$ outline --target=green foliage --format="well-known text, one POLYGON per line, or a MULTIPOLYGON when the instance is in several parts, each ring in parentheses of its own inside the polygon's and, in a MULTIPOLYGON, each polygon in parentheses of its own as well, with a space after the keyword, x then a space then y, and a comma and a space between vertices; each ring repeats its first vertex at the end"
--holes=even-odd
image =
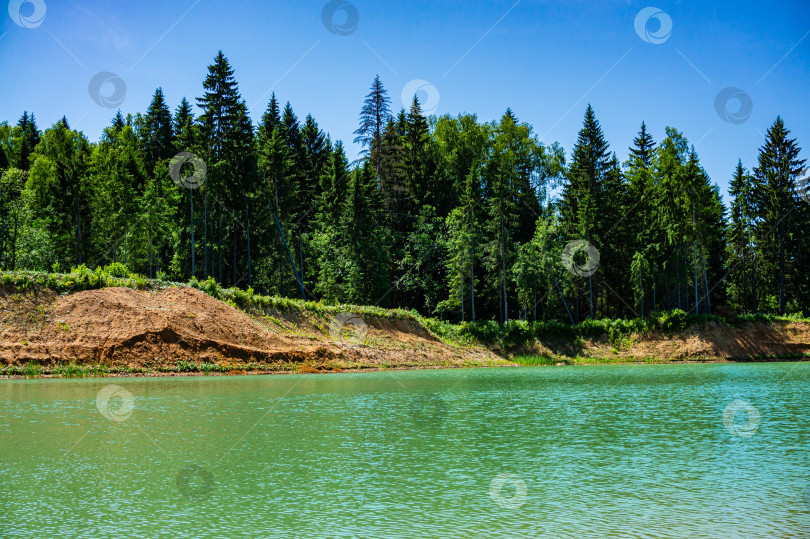
POLYGON ((128 278, 132 276, 128 268, 123 264, 119 262, 115 262, 108 265, 101 269, 100 274, 105 274, 111 277, 118 278, 128 278))
MULTIPOLYGON (((362 144, 361 158, 350 164, 341 141, 332 141, 310 114, 303 121, 273 93, 258 126, 254 126, 228 58, 220 50, 205 72, 196 104, 202 114, 195 118, 191 100, 155 89, 146 111, 115 116, 94 143, 62 119, 41 132, 32 113, 24 112, 15 125, 0 122, 0 270, 35 273, 12 281, 45 283, 65 292, 113 285, 149 288, 159 283, 185 282, 233 305, 261 309, 298 307, 291 298, 305 298, 333 306, 343 303, 370 304, 416 311, 411 316, 440 316, 447 322, 479 321, 480 326, 431 324, 437 333, 460 342, 479 336, 512 345, 539 333, 563 334, 576 324, 576 336, 605 335, 619 346, 627 346, 633 332, 659 325, 607 324, 604 319, 646 319, 653 313, 680 310, 689 315, 810 312, 810 233, 810 205, 801 200, 797 182, 806 164, 781 117, 773 123, 750 173, 739 162, 731 180, 729 214, 688 139, 674 127, 666 127, 664 138, 656 144, 644 123, 621 164, 590 104, 568 161, 560 145, 542 143, 531 127, 509 108, 496 121, 482 122, 473 114, 427 116, 416 95, 403 110, 395 111, 379 76, 375 77, 361 110, 356 142, 362 144), (601 254, 596 275, 582 277, 564 266, 562 253, 570 241, 587 242, 601 254), (186 182, 201 162, 206 171, 197 185, 186 182), (178 152, 196 156, 176 171, 178 152), (508 323, 496 332, 482 319, 508 323), (179 101, 173 116, 168 101, 179 101)), ((676 331, 685 321, 674 314, 659 324, 663 331, 676 331)))
POLYGON ((666 332, 677 332, 682 331, 686 328, 687 320, 687 313, 680 309, 676 309, 668 313, 661 313, 657 319, 658 324, 661 329, 666 332))

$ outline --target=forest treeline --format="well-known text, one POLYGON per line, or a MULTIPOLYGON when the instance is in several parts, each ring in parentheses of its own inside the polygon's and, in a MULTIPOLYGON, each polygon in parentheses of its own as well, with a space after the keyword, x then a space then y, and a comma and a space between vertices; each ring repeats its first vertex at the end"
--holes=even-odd
POLYGON ((579 321, 589 318, 642 316, 676 307, 691 313, 810 313, 810 206, 801 189, 804 161, 782 118, 775 119, 750 170, 740 162, 732 172, 727 209, 684 134, 668 126, 664 140, 654 141, 643 122, 624 163, 609 146, 593 109, 588 105, 577 141, 568 159, 559 144, 545 145, 510 109, 494 122, 480 122, 474 114, 426 118, 415 95, 409 110, 394 111, 378 76, 363 104, 355 140, 363 149, 360 159, 350 164, 341 141, 332 141, 310 114, 302 121, 273 95, 257 126, 251 120, 227 58, 220 52, 208 69, 195 107, 184 97, 173 112, 159 88, 145 113, 123 116, 119 111, 96 143, 71 128, 66 117, 40 132, 33 113, 25 112, 16 124, 0 123, 0 268, 63 272, 83 264, 91 268, 116 262, 146 276, 179 281, 213 279, 222 286, 251 287, 261 294, 414 309, 451 320, 512 319, 579 321), (180 151, 198 155, 181 166, 180 151), (197 180, 204 162, 205 181, 197 180))

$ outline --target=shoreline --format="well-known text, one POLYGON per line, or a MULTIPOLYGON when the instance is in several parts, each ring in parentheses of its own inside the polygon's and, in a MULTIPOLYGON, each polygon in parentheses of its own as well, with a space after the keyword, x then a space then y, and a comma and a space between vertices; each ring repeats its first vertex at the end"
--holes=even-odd
POLYGON ((322 369, 306 366, 302 369, 293 370, 281 369, 233 369, 226 371, 214 371, 206 372, 202 370, 184 372, 155 369, 147 369, 140 372, 99 372, 96 365, 89 367, 85 370, 76 365, 82 371, 66 374, 51 371, 34 374, 0 374, 0 380, 58 379, 111 378, 156 378, 260 376, 331 374, 337 375, 393 371, 444 370, 493 368, 521 368, 608 366, 680 365, 714 364, 810 362, 810 357, 799 358, 793 357, 778 357, 774 358, 728 359, 721 358, 689 359, 664 359, 652 361, 608 361, 598 358, 578 358, 582 361, 538 364, 523 364, 509 360, 505 363, 472 365, 437 365, 353 368, 326 368, 322 369))
POLYGON ((561 366, 781 362, 810 360, 810 319, 754 317, 728 320, 719 316, 691 316, 681 311, 660 313, 647 319, 596 320, 573 327, 555 322, 515 321, 503 326, 486 321, 476 324, 454 324, 421 316, 416 312, 347 305, 331 305, 257 296, 243 297, 239 290, 204 291, 191 286, 154 283, 145 289, 130 288, 127 282, 98 282, 99 288, 63 291, 30 281, 0 285, 0 379, 115 377, 153 377, 346 373, 502 366, 561 366))

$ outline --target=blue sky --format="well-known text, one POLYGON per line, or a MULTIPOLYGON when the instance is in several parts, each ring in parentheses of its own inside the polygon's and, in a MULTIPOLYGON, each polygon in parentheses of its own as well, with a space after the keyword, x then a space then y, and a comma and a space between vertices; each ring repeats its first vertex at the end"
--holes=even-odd
MULTIPOLYGON (((592 103, 608 139, 622 161, 643 119, 658 142, 667 125, 679 128, 696 147, 705 168, 723 193, 739 156, 750 169, 767 128, 780 113, 802 146, 810 150, 810 6, 806 0, 769 2, 708 2, 692 0, 592 1, 498 0, 477 5, 459 1, 376 2, 353 0, 330 19, 345 36, 331 32, 322 21, 325 1, 249 2, 204 0, 87 2, 39 0, 35 3, 12 0, 0 26, 0 70, 3 74, 0 119, 15 123, 24 110, 35 111, 40 128, 48 127, 65 113, 71 125, 95 141, 116 111, 93 102, 87 87, 101 70, 116 74, 127 86, 120 108, 124 114, 145 111, 155 87, 162 87, 173 110, 185 94, 191 101, 200 95, 206 68, 220 48, 229 58, 253 118, 258 121, 273 89, 282 102, 289 100, 301 120, 310 112, 333 139, 343 139, 351 158, 360 149, 351 143, 362 101, 375 74, 380 74, 396 108, 402 107, 401 90, 431 84, 418 94, 436 104, 435 114, 474 112, 482 120, 498 119, 508 106, 546 142, 560 141, 569 156, 588 103, 592 103), (722 110, 736 123, 723 120, 715 108, 717 94, 729 87, 753 108, 737 113, 741 102, 733 97, 722 110), (639 34, 635 23, 640 11, 650 6, 657 8, 642 13, 639 34), (353 9, 359 18, 353 26, 353 9)), ((112 93, 110 83, 101 91, 112 93)))

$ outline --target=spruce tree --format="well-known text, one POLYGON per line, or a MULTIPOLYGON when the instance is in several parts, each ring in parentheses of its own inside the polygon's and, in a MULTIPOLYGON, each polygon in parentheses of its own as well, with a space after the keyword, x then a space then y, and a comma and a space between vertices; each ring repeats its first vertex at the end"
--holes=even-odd
POLYGON ((753 244, 752 229, 754 217, 752 211, 752 179, 743 166, 739 159, 729 186, 729 193, 731 201, 728 229, 729 270, 728 285, 733 307, 744 313, 756 311, 756 258, 753 254, 752 249, 753 244))
POLYGON ((640 130, 629 149, 630 155, 625 165, 625 175, 628 185, 629 207, 627 213, 626 229, 629 235, 629 255, 633 261, 633 281, 632 285, 637 305, 642 316, 657 309, 657 295, 658 275, 661 269, 660 255, 664 239, 659 227, 655 225, 655 214, 654 193, 656 181, 655 172, 656 145, 651 135, 647 132, 646 125, 643 121, 640 130))
POLYGON ((798 199, 796 193, 796 182, 802 171, 805 160, 799 158, 800 150, 795 138, 789 138, 790 131, 785 126, 781 117, 777 117, 774 123, 767 131, 765 144, 759 149, 758 166, 754 168, 755 188, 754 196, 757 219, 755 231, 762 258, 767 292, 778 298, 778 314, 784 315, 787 301, 786 290, 789 281, 797 270, 792 262, 796 254, 796 243, 791 238, 800 225, 796 221, 798 199))
MULTIPOLYGON (((572 152, 571 162, 566 173, 566 182, 563 188, 560 210, 562 219, 561 224, 565 233, 570 240, 583 240, 593 243, 595 238, 599 238, 605 223, 600 217, 598 204, 600 200, 606 200, 602 192, 604 179, 615 164, 607 142, 592 107, 589 104, 586 110, 582 128, 578 135, 577 142, 572 152)), ((594 302, 593 276, 589 276, 587 281, 590 317, 594 317, 596 306, 594 302)), ((583 286, 575 279, 574 284, 577 297, 581 292, 583 286)), ((576 312, 579 320, 579 301, 576 301, 576 312)), ((596 245, 597 250, 601 245, 596 245)))
POLYGON ((249 222, 244 222, 249 205, 249 191, 245 191, 245 187, 254 183, 255 163, 250 149, 253 144, 253 133, 246 106, 239 93, 233 70, 223 52, 219 51, 203 83, 204 95, 196 100, 203 112, 199 119, 201 130, 203 156, 207 165, 208 175, 202 189, 203 205, 204 247, 205 272, 215 274, 218 281, 224 283, 226 267, 230 265, 231 285, 240 279, 239 274, 243 272, 247 278, 251 273, 250 255, 240 261, 239 244, 246 244, 248 232, 239 222, 249 226, 249 222), (209 252, 212 253, 210 271, 207 263, 209 252), (213 207, 214 212, 213 219, 209 216, 213 207), (209 230, 213 241, 209 243, 209 230))
POLYGON ((378 148, 385 128, 391 116, 390 107, 390 99, 380 79, 379 75, 375 75, 373 83, 361 109, 359 127, 353 134, 357 135, 353 141, 362 145, 361 154, 370 157, 378 177, 380 160, 378 153, 378 148))
POLYGON ((162 89, 157 87, 146 114, 143 118, 138 133, 142 141, 143 155, 146 173, 152 176, 157 163, 162 160, 171 158, 174 154, 172 116, 168 106, 165 101, 162 89))
POLYGON ((29 114, 25 111, 12 131, 12 153, 10 161, 11 166, 25 171, 29 170, 31 163, 30 157, 40 140, 40 133, 37 127, 35 118, 33 113, 29 114))

